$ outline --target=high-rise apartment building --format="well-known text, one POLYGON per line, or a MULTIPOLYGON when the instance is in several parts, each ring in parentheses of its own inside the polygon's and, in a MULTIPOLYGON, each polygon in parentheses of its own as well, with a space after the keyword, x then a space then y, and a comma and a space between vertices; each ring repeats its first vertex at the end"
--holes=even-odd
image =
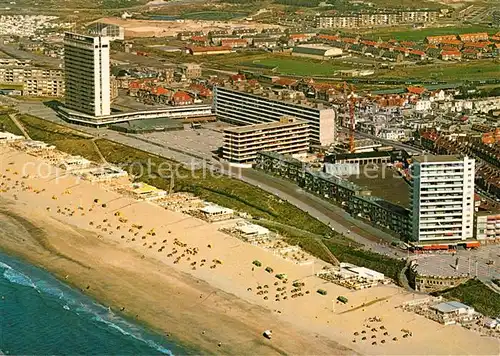
POLYGON ((257 157, 257 152, 262 151, 274 152, 292 155, 303 154, 307 153, 309 146, 309 127, 306 122, 289 117, 283 117, 277 122, 258 124, 236 127, 232 127, 224 129, 224 144, 222 148, 223 158, 234 164, 238 164, 247 165, 253 163, 257 157))
POLYGON ((326 146, 333 144, 336 140, 335 111, 331 108, 326 108, 319 104, 310 103, 305 100, 294 100, 284 99, 270 92, 257 94, 244 89, 240 90, 234 88, 218 86, 214 91, 214 107, 216 115, 219 120, 229 122, 238 125, 247 125, 274 122, 279 122, 283 116, 290 116, 304 121, 309 124, 309 137, 311 143, 326 146))
POLYGON ((473 238, 474 192, 475 160, 467 157, 451 156, 419 156, 414 158, 411 170, 412 176, 412 185, 410 191, 412 206, 412 232, 413 238, 420 242, 450 240, 464 240, 473 238))
POLYGON ((65 99, 66 107, 76 111, 95 116, 101 116, 110 115, 110 61, 109 57, 110 41, 108 37, 95 36, 89 36, 72 33, 65 33, 64 44, 64 48, 65 52, 64 56, 65 76, 66 85, 65 92, 65 99))

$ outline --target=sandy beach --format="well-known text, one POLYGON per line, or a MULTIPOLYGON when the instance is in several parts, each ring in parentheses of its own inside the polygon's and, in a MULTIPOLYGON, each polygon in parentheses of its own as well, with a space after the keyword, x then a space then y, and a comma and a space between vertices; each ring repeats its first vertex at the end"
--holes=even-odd
POLYGON ((394 285, 354 291, 324 281, 313 274, 323 264, 318 261, 312 266, 300 266, 219 231, 217 226, 184 214, 170 211, 148 202, 134 200, 109 189, 106 185, 82 181, 53 167, 48 167, 44 178, 36 177, 40 159, 4 146, 0 146, 0 248, 10 253, 21 256, 53 273, 66 282, 81 288, 88 294, 117 310, 124 308, 124 313, 174 338, 210 353, 241 354, 389 354, 393 355, 426 354, 498 354, 500 344, 497 339, 484 337, 458 326, 445 326, 395 307, 417 297, 394 285), (291 298, 291 283, 294 279, 305 283, 303 296, 291 298), (274 273, 287 273, 289 282, 285 284, 275 278, 274 273), (273 329, 273 338, 270 342, 261 336, 265 329, 273 329), (333 302, 340 295, 346 296, 350 301, 345 305, 333 302), (403 338, 402 328, 411 330, 411 337, 403 338), (316 293, 318 287, 328 291, 327 297, 316 293), (260 269, 251 264, 257 259, 263 262, 260 269), (272 275, 263 270, 269 265, 275 270, 272 275), (380 322, 367 320, 375 316, 382 318, 380 322))

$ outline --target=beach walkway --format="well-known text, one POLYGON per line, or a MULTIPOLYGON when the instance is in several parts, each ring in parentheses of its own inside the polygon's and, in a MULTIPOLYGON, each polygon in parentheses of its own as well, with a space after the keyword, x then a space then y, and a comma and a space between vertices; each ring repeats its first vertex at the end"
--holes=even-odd
POLYGON ((10 118, 23 134, 25 138, 31 140, 30 136, 29 135, 21 123, 17 119, 17 118, 16 114, 10 113, 9 116, 10 118))

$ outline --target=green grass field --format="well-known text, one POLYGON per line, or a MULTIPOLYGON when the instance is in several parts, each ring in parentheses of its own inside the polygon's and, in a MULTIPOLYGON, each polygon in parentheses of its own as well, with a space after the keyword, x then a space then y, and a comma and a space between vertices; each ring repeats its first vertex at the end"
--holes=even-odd
POLYGON ((22 136, 23 134, 15 124, 10 118, 7 113, 3 112, 4 113, 0 113, 0 132, 3 126, 4 130, 13 134, 22 136))
POLYGON ((54 124, 33 116, 21 115, 18 118, 32 139, 50 143, 56 146, 60 150, 75 155, 80 155, 90 160, 97 161, 100 159, 98 153, 96 152, 92 143, 88 138, 81 134, 64 126, 54 124))
POLYGON ((394 70, 384 72, 378 77, 397 78, 420 79, 429 79, 458 81, 470 79, 489 79, 500 78, 500 65, 497 61, 491 60, 478 60, 480 61, 460 62, 452 62, 444 64, 435 65, 415 66, 403 68, 397 68, 394 70))
POLYGON ((275 73, 288 75, 311 76, 331 76, 337 71, 343 69, 349 68, 351 67, 328 61, 323 61, 312 59, 303 58, 279 55, 269 55, 262 58, 254 59, 251 61, 243 61, 239 62, 239 65, 251 68, 250 62, 256 67, 275 68, 275 73))
POLYGON ((437 295, 441 295, 446 298, 458 300, 466 304, 475 308, 476 310, 484 315, 491 317, 498 317, 500 314, 500 295, 491 290, 478 280, 471 280, 457 287, 441 292, 434 293, 437 295))
POLYGON ((412 41, 423 41, 427 36, 431 36, 468 33, 481 32, 495 33, 499 30, 497 29, 479 25, 468 26, 464 25, 465 26, 453 27, 437 27, 418 29, 403 29, 405 28, 391 29, 383 28, 363 34, 363 37, 370 37, 374 39, 382 38, 384 40, 394 39, 412 41))

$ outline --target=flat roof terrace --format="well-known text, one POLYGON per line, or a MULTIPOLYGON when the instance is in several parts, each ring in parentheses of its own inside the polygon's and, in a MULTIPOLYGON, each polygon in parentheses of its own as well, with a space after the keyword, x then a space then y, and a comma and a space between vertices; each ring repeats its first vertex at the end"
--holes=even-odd
POLYGON ((461 157, 457 155, 422 155, 420 156, 415 156, 414 155, 413 160, 420 163, 433 162, 451 162, 462 161, 461 157))
POLYGON ((381 198, 396 205, 406 208, 410 208, 409 184, 393 169, 385 165, 378 165, 368 164, 370 165, 360 166, 360 175, 352 175, 345 178, 357 185, 365 187, 371 190, 373 196, 381 198))

